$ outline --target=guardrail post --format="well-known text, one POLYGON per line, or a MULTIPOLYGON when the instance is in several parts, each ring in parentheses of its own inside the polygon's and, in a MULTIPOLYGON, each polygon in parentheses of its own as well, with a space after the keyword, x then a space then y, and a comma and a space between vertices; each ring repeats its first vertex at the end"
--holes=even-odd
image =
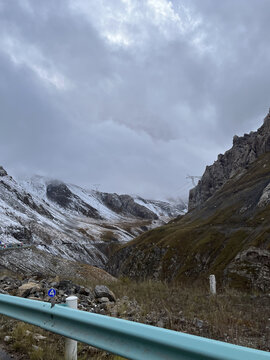
POLYGON ((216 295, 216 282, 215 275, 211 275, 209 276, 210 284, 210 293, 214 295, 216 295))
MULTIPOLYGON (((66 337, 65 348, 65 360, 77 360, 77 341, 67 338, 66 337)), ((67 306, 73 309, 77 309, 78 302, 78 298, 75 296, 69 296, 66 300, 66 302, 67 306)))

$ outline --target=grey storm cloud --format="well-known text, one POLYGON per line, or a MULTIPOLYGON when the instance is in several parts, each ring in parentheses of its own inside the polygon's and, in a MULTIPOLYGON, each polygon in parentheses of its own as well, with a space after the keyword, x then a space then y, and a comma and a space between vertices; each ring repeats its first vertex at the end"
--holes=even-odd
POLYGON ((212 163, 219 153, 229 148, 234 134, 240 135, 259 127, 269 107, 270 74, 268 67, 270 56, 269 38, 270 26, 268 18, 270 3, 266 0, 230 0, 219 2, 212 0, 175 1, 161 0, 116 0, 107 2, 80 0, 12 0, 0 2, 0 140, 1 162, 11 174, 22 176, 38 173, 89 187, 98 182, 101 190, 139 194, 148 197, 186 196, 191 185, 185 174, 201 175, 206 165, 212 163))

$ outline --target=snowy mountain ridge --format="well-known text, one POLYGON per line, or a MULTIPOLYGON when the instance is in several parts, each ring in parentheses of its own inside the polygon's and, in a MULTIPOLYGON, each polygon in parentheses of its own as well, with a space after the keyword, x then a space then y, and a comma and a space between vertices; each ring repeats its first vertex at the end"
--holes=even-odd
MULTIPOLYGON (((17 181, 6 173, 4 169, 0 166, 0 242, 5 243, 15 243, 21 241, 34 246, 32 257, 34 264, 35 251, 42 251, 58 257, 93 265, 103 268, 107 260, 106 250, 109 244, 127 242, 144 231, 160 225, 171 218, 181 214, 185 211, 183 205, 173 205, 169 203, 143 199, 139 197, 133 197, 129 195, 120 195, 100 192, 93 190, 87 190, 78 186, 39 176, 35 176, 21 181, 17 181)), ((7 266, 2 255, 0 261, 0 266, 7 266)), ((16 260, 16 255, 14 250, 13 255, 15 261, 23 261, 19 256, 16 260)))

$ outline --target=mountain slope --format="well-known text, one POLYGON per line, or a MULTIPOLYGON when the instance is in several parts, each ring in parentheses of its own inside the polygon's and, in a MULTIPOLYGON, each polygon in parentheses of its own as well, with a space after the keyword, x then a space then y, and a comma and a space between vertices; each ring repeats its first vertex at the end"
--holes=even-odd
POLYGON ((255 132, 250 132, 250 134, 246 134, 242 137, 234 136, 233 141, 233 147, 224 154, 219 154, 217 159, 212 166, 207 166, 203 175, 197 186, 190 191, 189 202, 189 210, 200 206, 220 188, 225 184, 228 179, 229 179, 241 170, 245 170, 247 166, 256 160, 260 156, 265 153, 270 151, 270 109, 269 112, 265 118, 262 126, 255 132))
POLYGON ((125 275, 135 278, 155 278, 165 280, 187 280, 206 279, 211 274, 215 274, 219 281, 238 288, 254 288, 269 292, 270 285, 270 153, 266 152, 251 163, 247 164, 232 176, 209 198, 187 214, 182 216, 166 225, 152 230, 141 235, 118 250, 110 260, 107 267, 108 271, 115 275, 125 275))
MULTIPOLYGON (((5 170, 0 167, 0 242, 7 244, 22 241, 33 246, 37 249, 58 257, 102 267, 104 267, 107 260, 108 250, 112 243, 121 243, 131 239, 148 229, 164 223, 161 214, 168 219, 172 212, 182 213, 175 205, 167 204, 168 209, 161 209, 165 206, 162 201, 155 211, 136 203, 136 199, 128 195, 121 195, 104 193, 91 190, 87 190, 77 186, 37 176, 23 181, 17 181, 7 174, 5 170), (117 211, 110 206, 116 202, 120 204, 117 211)), ((0 253, 0 265, 8 267, 4 255, 0 253)), ((39 269, 38 262, 38 256, 36 260, 36 268, 39 269)), ((37 253, 33 251, 33 258, 37 253)), ((34 258, 32 263, 35 264, 34 258)))

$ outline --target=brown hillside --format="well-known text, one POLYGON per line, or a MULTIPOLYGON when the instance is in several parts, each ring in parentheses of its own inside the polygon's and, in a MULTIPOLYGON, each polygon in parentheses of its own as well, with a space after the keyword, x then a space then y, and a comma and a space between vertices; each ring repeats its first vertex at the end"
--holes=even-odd
POLYGON ((147 232, 120 248, 111 259, 107 268, 114 275, 124 275, 135 279, 154 278, 169 281, 191 279, 196 280, 206 279, 211 274, 215 274, 220 282, 239 288, 252 288, 264 291, 270 290, 270 188, 267 187, 270 182, 270 152, 262 155, 254 162, 238 172, 230 179, 210 198, 203 205, 200 209, 196 209, 164 226, 147 232))

